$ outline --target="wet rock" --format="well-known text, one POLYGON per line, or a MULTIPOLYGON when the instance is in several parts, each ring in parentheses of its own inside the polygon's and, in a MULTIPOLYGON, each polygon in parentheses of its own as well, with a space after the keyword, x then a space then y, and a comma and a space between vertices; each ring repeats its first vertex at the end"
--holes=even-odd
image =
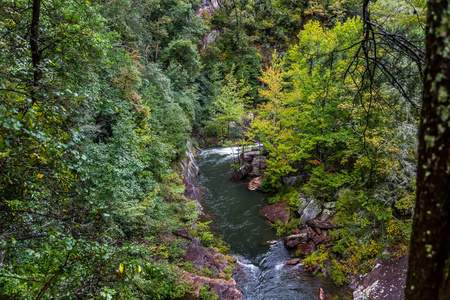
POLYGON ((305 243, 298 245, 295 251, 296 255, 300 255, 304 256, 309 255, 316 251, 316 248, 313 242, 308 242, 310 243, 305 243))
POLYGON ((228 280, 220 279, 214 279, 185 272, 182 279, 190 283, 190 285, 194 288, 194 292, 192 292, 191 299, 196 299, 199 297, 202 287, 209 286, 211 290, 218 294, 218 300, 239 300, 243 299, 243 295, 240 291, 236 289, 236 282, 232 279, 228 280))
POLYGON ((354 299, 359 300, 379 300, 383 299, 390 300, 400 300, 405 298, 404 291, 406 284, 406 280, 408 265, 408 256, 404 256, 398 260, 376 260, 375 265, 370 273, 353 293, 354 299))
POLYGON ((299 264, 301 260, 299 258, 295 258, 284 262, 285 265, 294 265, 299 264))
POLYGON ((254 158, 256 156, 261 152, 259 150, 255 151, 254 152, 252 148, 252 151, 243 153, 240 154, 239 158, 239 162, 242 163, 247 162, 251 162, 254 158))
POLYGON ((336 213, 336 211, 328 209, 324 209, 322 212, 322 215, 320 221, 323 222, 324 222, 332 218, 336 213))
POLYGON ((295 177, 283 177, 283 184, 290 187, 294 187, 296 183, 297 179, 297 177, 293 176, 295 177))
POLYGON ((304 222, 316 218, 321 212, 322 211, 321 204, 318 200, 314 199, 311 199, 311 200, 308 204, 303 211, 301 215, 301 220, 304 222))
POLYGON ((239 170, 234 173, 230 179, 233 181, 239 181, 246 177, 248 174, 252 172, 253 168, 251 165, 243 165, 239 170))
POLYGON ((335 226, 328 222, 320 222, 322 221, 311 219, 313 220, 307 220, 306 223, 308 225, 311 227, 315 228, 324 229, 331 229, 335 228, 335 226))
POLYGON ((251 191, 259 190, 261 186, 262 182, 262 178, 260 177, 255 177, 250 181, 248 185, 248 189, 251 191))
POLYGON ((285 224, 288 222, 290 215, 290 211, 285 207, 287 206, 283 203, 280 203, 276 204, 263 207, 260 212, 261 215, 267 218, 270 222, 274 223, 278 220, 285 224))
POLYGON ((285 238, 284 243, 285 248, 291 250, 296 248, 300 244, 308 242, 310 239, 310 234, 306 232, 302 233, 289 236, 285 238))

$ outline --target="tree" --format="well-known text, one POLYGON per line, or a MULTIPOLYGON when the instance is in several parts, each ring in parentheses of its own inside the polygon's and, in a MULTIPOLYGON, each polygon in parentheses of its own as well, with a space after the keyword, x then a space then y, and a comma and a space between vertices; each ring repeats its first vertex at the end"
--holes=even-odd
POLYGON ((446 0, 428 0, 428 19, 426 37, 426 58, 427 64, 424 79, 423 105, 419 138, 419 158, 417 180, 417 196, 411 243, 411 248, 406 293, 406 299, 434 299, 441 300, 450 298, 450 153, 450 97, 450 2, 446 0))

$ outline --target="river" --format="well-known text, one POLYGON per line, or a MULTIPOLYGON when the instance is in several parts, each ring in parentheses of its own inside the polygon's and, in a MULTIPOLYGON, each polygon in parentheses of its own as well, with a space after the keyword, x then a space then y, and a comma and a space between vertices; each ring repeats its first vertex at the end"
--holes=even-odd
POLYGON ((294 257, 294 253, 286 250, 282 241, 278 241, 275 231, 267 224, 265 219, 258 214, 263 206, 268 204, 266 194, 259 192, 252 192, 247 189, 248 181, 233 182, 229 180, 231 173, 230 165, 237 159, 237 147, 232 148, 215 148, 203 151, 199 156, 198 162, 201 173, 197 183, 206 190, 202 204, 206 212, 214 216, 211 226, 212 231, 220 235, 230 246, 230 253, 240 258, 234 277, 237 283, 237 288, 243 292, 244 298, 248 300, 291 299, 318 299, 319 288, 323 289, 328 296, 337 295, 339 300, 344 298, 345 291, 329 281, 317 276, 313 276, 300 265, 288 266, 282 263, 294 257))

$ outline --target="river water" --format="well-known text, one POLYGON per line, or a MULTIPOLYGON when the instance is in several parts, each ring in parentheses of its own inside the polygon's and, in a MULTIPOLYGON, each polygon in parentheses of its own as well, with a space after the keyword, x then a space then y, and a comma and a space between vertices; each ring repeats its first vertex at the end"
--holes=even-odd
POLYGON ((318 299, 319 288, 323 289, 328 296, 338 295, 339 299, 343 299, 346 292, 330 282, 320 277, 312 275, 300 265, 290 266, 282 264, 287 260, 294 258, 294 254, 285 249, 282 241, 277 241, 276 233, 259 214, 260 209, 267 204, 267 196, 260 192, 252 192, 247 189, 248 181, 233 182, 229 180, 231 173, 230 164, 237 160, 238 147, 230 148, 215 148, 203 151, 199 156, 198 160, 201 173, 197 183, 206 190, 202 204, 206 212, 214 216, 211 226, 212 231, 220 235, 230 246, 230 253, 242 259, 237 266, 237 272, 233 277, 237 283, 237 288, 243 292, 244 298, 248 300, 291 299, 318 299))

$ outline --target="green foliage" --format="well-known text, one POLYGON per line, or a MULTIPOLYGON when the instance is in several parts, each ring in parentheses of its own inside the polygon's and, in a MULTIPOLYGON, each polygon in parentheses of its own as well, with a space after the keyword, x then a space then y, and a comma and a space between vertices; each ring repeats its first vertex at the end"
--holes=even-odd
POLYGON ((312 168, 310 180, 302 188, 306 197, 310 197, 314 196, 318 199, 326 201, 332 201, 335 194, 339 189, 349 184, 351 180, 348 175, 346 170, 344 170, 339 173, 335 171, 331 168, 327 170, 325 166, 321 165, 312 168))
MULTIPOLYGON (((401 63, 376 35, 373 42, 377 44, 366 53, 383 63, 375 64, 361 56, 365 42, 361 40, 363 25, 359 18, 348 18, 329 27, 323 26, 320 19, 306 23, 298 35, 298 41, 289 47, 284 55, 274 55, 270 65, 266 66, 260 78, 265 87, 258 92, 263 100, 257 108, 257 113, 248 136, 252 138, 258 137, 268 151, 265 177, 262 188, 267 191, 278 191, 278 195, 270 199, 271 203, 277 203, 283 197, 282 177, 297 175, 308 181, 299 189, 308 197, 313 197, 323 202, 331 201, 338 196, 337 214, 334 220, 341 228, 333 232, 334 253, 341 255, 336 261, 335 278, 341 284, 346 274, 369 270, 375 258, 381 256, 385 248, 398 257, 407 253, 410 221, 414 199, 417 140, 415 136, 418 117, 415 99, 420 99, 420 68, 402 52, 397 54, 405 60, 401 63), (398 77, 403 90, 396 89, 382 65, 396 66, 391 75, 398 77)), ((399 2, 382 1, 370 7, 375 20, 383 20, 390 31, 423 38, 423 31, 419 30, 423 10, 418 9, 418 16, 414 19, 402 9, 399 25, 382 10, 403 7, 399 2)), ((318 3, 310 2, 309 15, 325 17, 327 8, 318 3)), ((333 2, 335 8, 342 8, 352 2, 333 2)), ((290 205, 294 209, 298 205, 294 196, 290 205)))
POLYGON ((322 245, 319 249, 304 258, 302 261, 306 269, 307 268, 311 268, 317 265, 317 264, 321 266, 322 269, 324 266, 323 262, 329 259, 329 253, 322 245))
POLYGON ((301 220, 296 218, 292 218, 285 224, 284 224, 279 220, 275 220, 277 221, 273 224, 271 226, 276 229, 277 235, 282 236, 287 236, 293 234, 293 230, 298 229, 299 225, 301 224, 301 220))
POLYGON ((340 268, 338 267, 334 267, 336 266, 335 264, 331 271, 331 278, 336 285, 341 286, 346 282, 347 282, 344 271, 340 268))
POLYGON ((183 1, 108 1, 107 2, 42 1, 36 39, 39 54, 32 57, 30 49, 30 24, 33 13, 29 2, 3 1, 0 12, 0 146, 0 194, 0 251, 2 258, 0 273, 0 295, 9 299, 80 298, 131 299, 137 298, 172 299, 183 296, 189 288, 181 281, 182 271, 174 265, 184 253, 184 244, 177 239, 166 238, 170 232, 193 224, 198 216, 197 207, 190 204, 182 204, 184 187, 179 177, 171 169, 171 163, 182 155, 198 110, 199 89, 194 83, 200 72, 200 57, 196 49, 205 28, 193 9, 198 3, 183 1))
POLYGON ((246 110, 246 108, 251 102, 251 98, 247 94, 251 88, 243 82, 245 81, 238 82, 231 72, 225 76, 225 81, 222 83, 217 83, 218 85, 215 91, 215 98, 209 107, 209 119, 205 124, 205 130, 209 135, 216 136, 224 136, 229 137, 232 129, 231 127, 241 127, 246 110))
POLYGON ((202 233, 200 240, 202 243, 208 246, 212 246, 214 241, 214 237, 213 234, 207 232, 203 232, 205 233, 202 233))

